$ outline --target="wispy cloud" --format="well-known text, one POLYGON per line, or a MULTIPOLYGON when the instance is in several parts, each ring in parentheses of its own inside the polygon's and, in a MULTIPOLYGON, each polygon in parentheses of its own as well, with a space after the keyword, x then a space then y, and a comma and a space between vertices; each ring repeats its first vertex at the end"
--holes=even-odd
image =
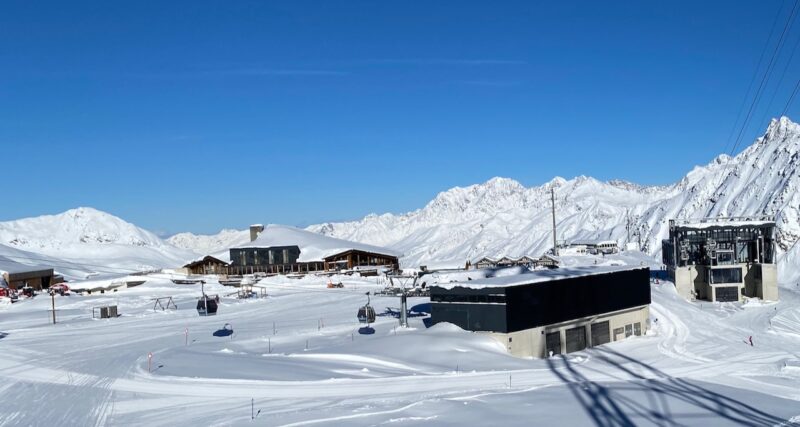
POLYGON ((236 76, 343 76, 351 74, 349 72, 333 70, 313 69, 286 69, 264 68, 238 68, 235 69, 206 70, 202 74, 211 75, 218 75, 223 76, 227 75, 236 76))
POLYGON ((381 64, 396 64, 419 65, 439 65, 462 66, 478 66, 501 65, 522 65, 528 62, 520 60, 498 59, 467 59, 445 58, 407 58, 403 59, 395 58, 388 58, 386 59, 374 59, 360 61, 364 63, 381 64))
POLYGON ((231 68, 219 68, 173 71, 155 72, 151 73, 147 72, 128 73, 128 77, 149 78, 163 78, 167 79, 188 78, 213 78, 236 77, 331 77, 346 76, 352 73, 338 70, 322 69, 286 68, 238 67, 231 68))
POLYGON ((459 80, 454 82, 458 84, 473 86, 492 87, 512 87, 521 85, 523 83, 520 81, 515 81, 493 80, 459 80))

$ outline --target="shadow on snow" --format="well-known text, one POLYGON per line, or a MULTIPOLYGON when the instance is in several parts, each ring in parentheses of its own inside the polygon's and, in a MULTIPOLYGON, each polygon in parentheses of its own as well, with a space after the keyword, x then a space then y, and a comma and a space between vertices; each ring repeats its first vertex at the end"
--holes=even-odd
POLYGON ((718 418, 737 425, 750 426, 781 425, 787 421, 764 412, 742 401, 734 399, 680 378, 676 378, 638 360, 606 348, 593 348, 597 358, 613 368, 637 381, 613 384, 608 386, 590 380, 575 367, 568 359, 561 357, 547 359, 548 366, 555 375, 561 379, 597 426, 634 426, 643 419, 657 425, 685 425, 687 418, 697 418, 693 423, 708 422, 710 418, 718 418), (670 401, 681 404, 677 411, 670 408, 670 401), (686 408, 695 409, 687 413, 686 408))

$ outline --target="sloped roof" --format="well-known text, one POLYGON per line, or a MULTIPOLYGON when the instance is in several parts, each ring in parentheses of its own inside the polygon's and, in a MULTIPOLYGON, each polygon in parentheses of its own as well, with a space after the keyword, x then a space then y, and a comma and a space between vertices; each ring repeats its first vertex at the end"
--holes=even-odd
POLYGON ((52 267, 39 266, 35 266, 25 265, 12 260, 4 256, 0 256, 0 272, 5 272, 10 274, 14 274, 43 271, 52 269, 52 267))
POLYGON ((263 248, 287 246, 298 246, 301 252, 298 262, 322 261, 326 257, 351 250, 356 250, 397 257, 403 257, 401 253, 387 248, 335 238, 289 226, 275 225, 268 225, 255 241, 244 244, 236 248, 263 248))
POLYGON ((199 259, 191 262, 183 266, 183 268, 190 268, 208 263, 216 263, 225 265, 229 265, 229 263, 209 255, 199 259))

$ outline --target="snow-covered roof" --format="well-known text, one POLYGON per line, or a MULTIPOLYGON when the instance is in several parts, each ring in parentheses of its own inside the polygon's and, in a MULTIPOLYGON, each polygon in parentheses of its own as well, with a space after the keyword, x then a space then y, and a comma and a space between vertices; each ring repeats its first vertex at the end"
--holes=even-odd
POLYGON ((301 252, 298 262, 322 261, 326 257, 351 250, 356 250, 398 257, 404 256, 396 251, 382 247, 339 239, 289 226, 275 225, 268 225, 256 240, 237 247, 238 248, 262 248, 286 246, 298 246, 301 252))
POLYGON ((533 284, 569 278, 580 277, 643 269, 648 267, 636 266, 578 266, 544 270, 535 270, 527 273, 457 282, 445 283, 440 283, 433 286, 448 289, 452 289, 458 287, 476 289, 492 287, 506 287, 533 284))
POLYGON ((4 273, 13 274, 23 273, 30 272, 34 272, 51 269, 53 267, 35 266, 31 266, 22 264, 5 257, 0 256, 0 274, 4 273))

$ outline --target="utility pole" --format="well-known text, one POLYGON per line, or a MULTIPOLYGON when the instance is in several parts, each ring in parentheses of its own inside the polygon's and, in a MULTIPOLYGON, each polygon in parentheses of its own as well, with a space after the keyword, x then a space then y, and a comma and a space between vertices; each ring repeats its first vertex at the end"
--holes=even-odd
POLYGON ((50 292, 51 297, 52 313, 53 324, 56 324, 56 313, 54 299, 55 294, 54 292, 50 292))
POLYGON ((626 245, 629 241, 630 243, 630 226, 631 228, 630 220, 629 209, 626 209, 626 228, 627 236, 626 245))
POLYGON ((403 288, 403 292, 401 296, 401 304, 400 319, 400 323, 401 327, 408 327, 407 314, 407 295, 404 288, 403 288))
POLYGON ((555 203, 554 188, 551 188, 551 196, 552 210, 553 232, 553 243, 554 245, 553 250, 553 254, 558 257, 557 236, 556 224, 555 207, 555 203))

